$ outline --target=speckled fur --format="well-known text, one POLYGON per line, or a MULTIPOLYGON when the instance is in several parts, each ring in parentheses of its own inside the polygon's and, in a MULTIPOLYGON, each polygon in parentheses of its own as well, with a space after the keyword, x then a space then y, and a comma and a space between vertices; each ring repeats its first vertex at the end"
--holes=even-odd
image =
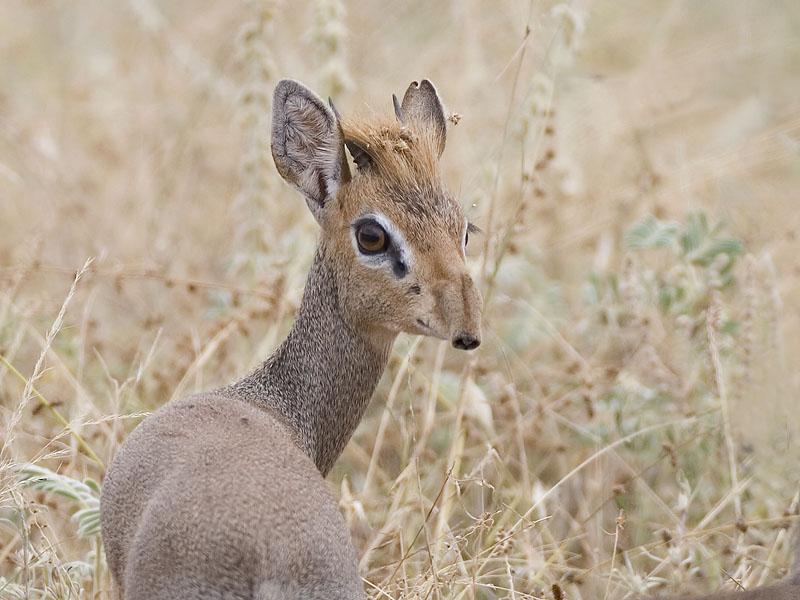
MULTIPOLYGON (((403 331, 453 339, 465 332, 479 341, 481 298, 467 272, 462 244, 465 221, 460 207, 442 187, 437 166, 441 133, 423 121, 404 125, 380 121, 341 124, 323 102, 298 82, 283 80, 276 88, 273 121, 273 155, 280 174, 300 191, 321 226, 320 239, 296 321, 287 339, 263 365, 241 380, 225 388, 177 400, 156 411, 131 434, 115 457, 104 482, 101 509, 103 539, 117 598, 128 600, 312 600, 363 599, 364 593, 348 531, 324 479, 360 421, 384 368, 397 333, 403 331), (401 278, 387 268, 365 266, 353 247, 349 231, 354 220, 369 212, 379 212, 395 224, 414 253, 414 261, 401 278), (351 176, 344 152, 344 136, 371 148, 372 166, 351 176)), ((439 100, 419 115, 433 114, 443 123, 439 100)), ((436 91, 428 82, 428 97, 436 91)))

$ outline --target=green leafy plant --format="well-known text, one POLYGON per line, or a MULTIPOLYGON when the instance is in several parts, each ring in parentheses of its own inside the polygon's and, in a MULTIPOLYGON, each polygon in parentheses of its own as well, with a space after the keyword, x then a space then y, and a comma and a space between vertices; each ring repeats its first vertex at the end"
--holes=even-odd
POLYGON ((744 252, 744 246, 740 240, 722 235, 725 223, 721 221, 710 226, 704 212, 688 214, 685 224, 668 221, 662 221, 651 216, 632 225, 627 231, 625 237, 625 246, 632 250, 659 249, 663 248, 672 250, 680 259, 690 264, 702 267, 711 267, 719 256, 723 256, 727 259, 721 272, 729 273, 733 266, 736 258, 744 252))
POLYGON ((28 463, 20 468, 20 481, 23 486, 57 494, 75 501, 80 508, 72 516, 72 520, 77 521, 78 533, 81 537, 91 538, 100 535, 100 514, 99 509, 101 488, 97 482, 88 478, 82 482, 70 477, 56 473, 48 469, 28 463))
POLYGON ((710 226, 705 213, 690 213, 684 223, 662 221, 651 216, 632 225, 626 232, 624 242, 627 249, 638 252, 657 250, 666 253, 665 259, 670 266, 666 269, 656 269, 643 272, 640 276, 643 284, 663 312, 675 314, 696 314, 707 302, 708 293, 711 288, 727 288, 734 283, 734 268, 738 258, 745 252, 741 240, 723 235, 724 223, 720 221, 710 226))

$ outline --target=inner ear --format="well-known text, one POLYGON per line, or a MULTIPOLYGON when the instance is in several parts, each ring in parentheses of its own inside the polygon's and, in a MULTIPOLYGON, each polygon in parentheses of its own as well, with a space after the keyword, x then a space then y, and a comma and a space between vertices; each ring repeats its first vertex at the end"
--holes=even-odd
POLYGON ((336 196, 340 184, 349 180, 349 171, 345 155, 341 125, 331 109, 309 89, 297 81, 284 79, 277 84, 273 98, 272 153, 278 171, 283 178, 303 194, 310 209, 319 222, 323 222, 327 206, 336 196))
POLYGON ((345 139, 345 144, 353 159, 359 171, 363 171, 369 168, 374 164, 374 160, 367 150, 354 141, 345 139))

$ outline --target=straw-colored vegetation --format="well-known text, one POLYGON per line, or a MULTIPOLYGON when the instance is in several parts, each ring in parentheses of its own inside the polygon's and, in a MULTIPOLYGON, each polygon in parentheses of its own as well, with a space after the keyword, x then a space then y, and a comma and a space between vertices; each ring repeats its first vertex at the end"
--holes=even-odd
POLYGON ((800 476, 798 270, 800 163, 800 3, 657 0, 549 2, 466 0, 447 2, 157 2, 153 0, 53 2, 6 0, 0 4, 0 547, 0 598, 110 598, 95 512, 104 469, 125 437, 146 413, 175 397, 231 381, 265 358, 288 331, 314 247, 316 225, 299 197, 276 177, 268 148, 270 94, 279 76, 292 76, 335 99, 340 112, 391 111, 390 95, 425 75, 434 81, 451 109, 464 117, 450 132, 443 160, 450 184, 484 234, 472 238, 469 257, 486 300, 484 345, 473 354, 458 353, 443 342, 401 336, 370 410, 329 479, 358 547, 366 590, 372 598, 620 599, 644 592, 750 588, 781 577, 788 567, 788 529, 796 519, 800 476))

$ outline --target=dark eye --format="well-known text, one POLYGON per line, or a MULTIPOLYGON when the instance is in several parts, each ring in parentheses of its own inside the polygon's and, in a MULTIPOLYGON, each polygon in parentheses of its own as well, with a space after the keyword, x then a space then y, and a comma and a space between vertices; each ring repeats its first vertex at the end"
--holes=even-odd
POLYGON ((468 229, 465 233, 464 244, 465 249, 468 245, 469 239, 469 233, 468 229))
POLYGON ((389 243, 389 236, 379 224, 373 221, 367 221, 360 225, 356 232, 356 237, 360 252, 367 254, 374 254, 385 251, 388 247, 389 243))

